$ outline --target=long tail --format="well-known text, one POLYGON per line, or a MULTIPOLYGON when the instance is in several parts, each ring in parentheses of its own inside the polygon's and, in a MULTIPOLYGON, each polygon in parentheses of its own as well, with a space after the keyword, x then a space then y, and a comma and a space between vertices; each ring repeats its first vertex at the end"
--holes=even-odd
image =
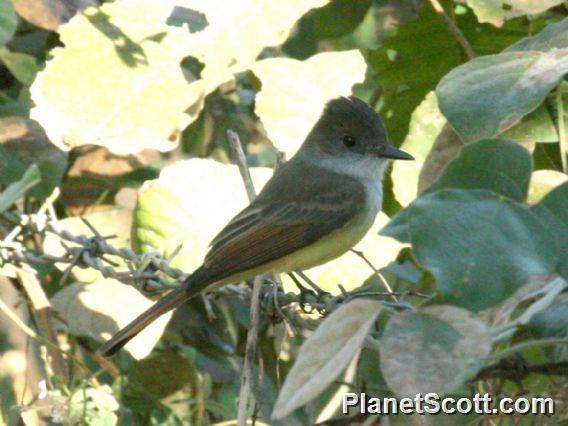
POLYGON ((125 327, 119 331, 109 340, 100 347, 97 352, 103 356, 108 357, 114 354, 151 323, 164 314, 176 308, 205 289, 212 281, 206 277, 201 268, 193 273, 184 283, 181 287, 169 293, 140 315, 125 327))

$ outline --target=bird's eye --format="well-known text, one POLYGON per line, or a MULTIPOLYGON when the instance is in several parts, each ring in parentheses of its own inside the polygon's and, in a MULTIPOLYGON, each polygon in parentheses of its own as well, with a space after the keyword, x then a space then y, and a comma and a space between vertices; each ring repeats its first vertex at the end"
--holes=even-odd
POLYGON ((356 144, 356 140, 353 136, 349 135, 344 135, 342 138, 342 140, 343 144, 347 147, 352 147, 356 144))

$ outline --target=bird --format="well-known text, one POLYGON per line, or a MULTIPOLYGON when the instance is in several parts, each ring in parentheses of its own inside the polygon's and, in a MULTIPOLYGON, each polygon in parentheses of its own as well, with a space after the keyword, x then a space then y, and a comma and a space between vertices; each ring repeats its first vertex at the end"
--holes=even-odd
POLYGON ((189 299, 204 291, 209 291, 227 284, 246 280, 270 271, 281 273, 306 269, 325 263, 343 254, 361 240, 370 228, 382 206, 383 194, 382 178, 391 159, 413 160, 412 156, 389 143, 386 129, 379 115, 368 103, 354 96, 335 98, 327 102, 319 118, 294 156, 277 170, 258 195, 249 205, 233 217, 211 242, 203 263, 176 289, 167 294, 102 345, 97 352, 104 356, 111 356, 158 317, 179 306, 189 299))

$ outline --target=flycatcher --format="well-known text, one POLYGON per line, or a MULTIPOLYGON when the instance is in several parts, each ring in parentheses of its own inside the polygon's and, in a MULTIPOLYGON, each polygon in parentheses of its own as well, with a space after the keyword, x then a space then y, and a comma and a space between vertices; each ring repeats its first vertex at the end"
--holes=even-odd
POLYGON ((242 281, 269 271, 282 272, 311 268, 329 261, 343 254, 360 241, 372 225, 381 207, 383 198, 382 177, 390 159, 413 160, 412 156, 388 144, 386 130, 379 116, 370 105, 354 97, 341 97, 328 102, 321 116, 296 154, 278 170, 251 204, 235 216, 212 241, 204 262, 179 288, 169 293, 110 339, 98 351, 105 356, 112 355, 158 317, 203 291, 213 289, 228 283, 242 281))

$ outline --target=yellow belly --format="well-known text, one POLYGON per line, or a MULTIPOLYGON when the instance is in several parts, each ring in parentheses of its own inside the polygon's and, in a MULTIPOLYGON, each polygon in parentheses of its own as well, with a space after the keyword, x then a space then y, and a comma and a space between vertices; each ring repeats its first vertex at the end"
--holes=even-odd
POLYGON ((376 212, 365 208, 360 214, 355 217, 344 226, 323 237, 314 243, 282 258, 273 261, 250 270, 238 273, 210 286, 211 289, 216 288, 229 283, 250 279, 258 275, 271 271, 282 273, 288 272, 298 269, 308 269, 325 263, 340 256, 358 243, 363 238, 374 222, 376 212))

